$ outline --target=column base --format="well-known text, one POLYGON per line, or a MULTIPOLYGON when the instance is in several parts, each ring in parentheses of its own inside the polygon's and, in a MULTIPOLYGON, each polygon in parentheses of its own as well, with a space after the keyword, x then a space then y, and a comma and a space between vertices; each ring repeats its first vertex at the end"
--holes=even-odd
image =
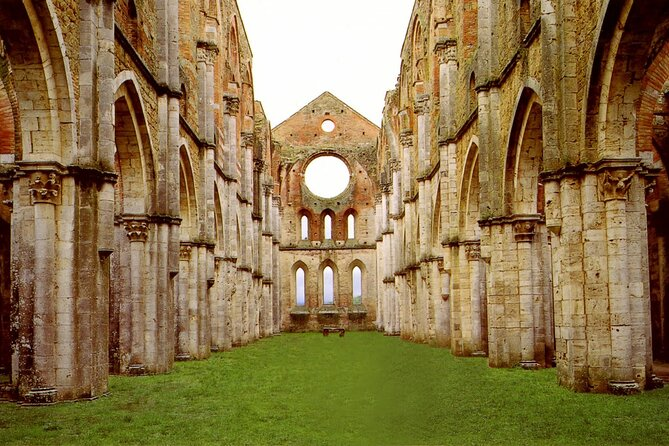
POLYGON ((647 390, 659 389, 664 387, 665 384, 663 379, 654 374, 653 373, 647 381, 647 385, 646 386, 647 390))
POLYGON ((609 381, 608 388, 611 393, 615 395, 629 395, 636 394, 640 393, 640 389, 639 384, 634 381, 609 381))
POLYGON ((57 402, 57 390, 51 386, 46 388, 34 388, 29 391, 25 396, 24 394, 22 405, 30 406, 34 406, 51 405, 57 402))
POLYGON ((521 361, 519 364, 520 367, 525 370, 537 370, 541 367, 540 366, 536 361, 532 360, 527 360, 529 361, 521 361))
POLYGON ((178 361, 188 361, 192 359, 192 357, 190 354, 186 353, 180 353, 175 356, 175 360, 178 361))
POLYGON ((472 358, 473 357, 486 357, 488 356, 487 353, 481 350, 478 350, 471 353, 472 358))
POLYGON ((142 364, 130 364, 127 369, 127 374, 135 376, 146 375, 146 366, 142 364))

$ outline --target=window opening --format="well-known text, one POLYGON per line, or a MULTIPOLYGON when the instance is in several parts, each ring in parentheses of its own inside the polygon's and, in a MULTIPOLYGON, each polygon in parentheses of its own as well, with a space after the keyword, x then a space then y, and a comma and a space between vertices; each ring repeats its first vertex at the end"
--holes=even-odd
POLYGON ((360 268, 356 266, 353 270, 352 275, 353 289, 352 300, 354 305, 362 305, 362 272, 360 268))
POLYGON ((309 227, 308 229, 309 224, 308 217, 304 214, 301 218, 301 240, 308 240, 309 236, 309 227))
POLYGON ((302 268, 298 268, 296 272, 296 306, 305 306, 305 273, 302 268))
POLYGON ((347 218, 347 231, 348 239, 351 239, 355 238, 355 218, 353 214, 349 214, 347 218))
POLYGON ((334 278, 333 269, 328 266, 323 271, 323 303, 326 305, 334 305, 334 278))
POLYGON ((324 239, 328 240, 332 238, 332 218, 329 214, 324 217, 324 239))

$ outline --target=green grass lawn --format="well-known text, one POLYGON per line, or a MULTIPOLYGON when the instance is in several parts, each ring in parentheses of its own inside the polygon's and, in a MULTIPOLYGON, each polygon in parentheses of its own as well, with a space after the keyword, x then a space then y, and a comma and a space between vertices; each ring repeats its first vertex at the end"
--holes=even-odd
POLYGON ((0 404, 0 444, 221 444, 244 445, 281 444, 297 445, 486 444, 522 445, 551 444, 579 444, 590 445, 669 444, 669 388, 630 397, 575 393, 558 387, 554 370, 531 371, 487 368, 485 358, 454 358, 448 350, 413 344, 374 333, 347 333, 344 338, 314 334, 286 334, 229 352, 215 354, 207 361, 178 363, 170 374, 144 377, 111 377, 110 395, 93 402, 65 403, 49 407, 21 407, 8 403, 0 404))

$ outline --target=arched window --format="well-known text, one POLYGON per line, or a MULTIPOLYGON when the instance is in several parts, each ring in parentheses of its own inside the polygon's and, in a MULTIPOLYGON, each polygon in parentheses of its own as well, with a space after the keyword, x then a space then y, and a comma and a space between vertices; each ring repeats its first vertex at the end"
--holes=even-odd
POLYGON ((328 240, 332 238, 332 217, 329 215, 325 215, 324 220, 324 239, 328 240))
POLYGON ((296 272, 295 278, 296 282, 295 281, 296 287, 296 306, 305 306, 305 273, 302 268, 298 268, 296 272))
POLYGON ((353 214, 349 214, 347 218, 347 238, 350 239, 354 239, 355 237, 355 217, 353 214))
POLYGON ((357 266, 353 268, 352 275, 352 301, 354 305, 362 305, 362 270, 357 266))
POLYGON ((324 268, 323 273, 323 301, 324 305, 330 305, 334 304, 334 276, 333 269, 329 266, 324 268))
POLYGON ((301 218, 301 226, 300 224, 301 230, 301 240, 308 240, 309 236, 309 220, 307 216, 305 215, 304 214, 301 218))

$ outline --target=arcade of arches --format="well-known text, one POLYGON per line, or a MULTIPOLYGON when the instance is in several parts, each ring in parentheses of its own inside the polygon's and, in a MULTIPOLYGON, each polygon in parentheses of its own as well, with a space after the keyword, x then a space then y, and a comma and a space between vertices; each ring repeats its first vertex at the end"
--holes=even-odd
POLYGON ((107 392, 109 374, 151 374, 169 371, 175 360, 197 359, 285 331, 317 330, 325 325, 377 330, 411 340, 450 348, 454 355, 485 355, 492 367, 557 368, 558 384, 579 391, 631 393, 662 385, 653 372, 669 360, 669 176, 669 5, 663 0, 582 2, 575 0, 417 0, 408 23, 397 87, 387 93, 381 129, 326 91, 273 130, 254 95, 249 44, 235 0, 82 0, 0 0, 0 263, 0 398, 35 404, 99 397, 107 392), (348 170, 348 182, 332 195, 314 193, 303 181, 309 164, 326 157, 334 157, 348 170))

